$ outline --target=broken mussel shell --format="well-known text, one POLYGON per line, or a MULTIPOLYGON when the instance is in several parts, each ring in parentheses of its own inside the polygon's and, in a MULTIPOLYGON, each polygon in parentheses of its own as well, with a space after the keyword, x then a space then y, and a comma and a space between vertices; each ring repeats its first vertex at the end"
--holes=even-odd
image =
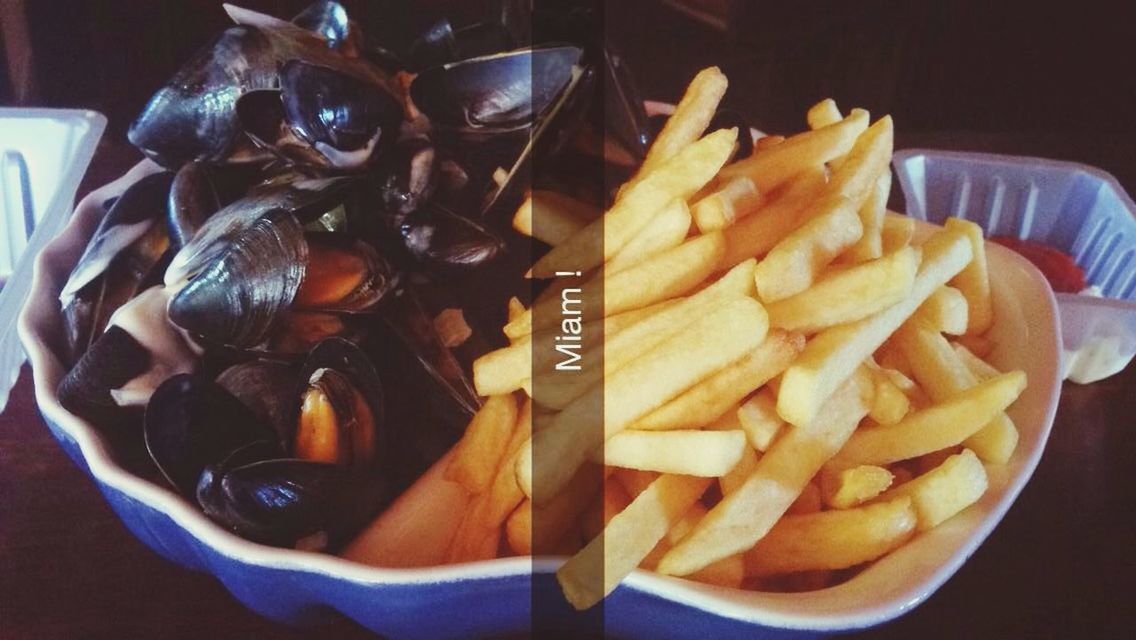
POLYGON ((146 409, 144 428, 146 445, 155 463, 171 483, 185 496, 195 495, 199 479, 205 468, 223 459, 236 449, 258 442, 265 459, 282 457, 284 453, 276 432, 260 419, 239 400, 216 383, 200 375, 183 374, 168 378, 154 393, 146 409))
POLYGON ((172 300, 169 307, 169 317, 177 326, 214 344, 240 348, 255 348, 266 341, 290 309, 325 312, 362 313, 372 310, 395 284, 394 272, 372 246, 343 234, 325 233, 305 233, 294 216, 283 212, 274 212, 256 221, 251 227, 234 239, 227 251, 190 281, 172 300))

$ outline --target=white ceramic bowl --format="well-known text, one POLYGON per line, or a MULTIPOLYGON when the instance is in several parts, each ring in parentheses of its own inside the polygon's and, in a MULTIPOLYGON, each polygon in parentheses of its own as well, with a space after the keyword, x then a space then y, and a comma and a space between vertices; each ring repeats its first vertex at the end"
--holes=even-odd
MULTIPOLYGON (((67 450, 88 471, 129 528, 156 551, 178 563, 213 573, 244 603, 264 615, 286 622, 309 622, 330 606, 378 632, 395 637, 461 637, 526 628, 534 588, 550 592, 559 559, 513 558, 423 569, 391 569, 368 567, 331 556, 268 547, 245 541, 210 522, 198 509, 169 490, 132 475, 117 465, 103 440, 90 424, 61 408, 55 389, 65 371, 54 350, 61 334, 57 294, 97 223, 98 204, 156 167, 145 161, 121 178, 84 198, 69 225, 39 256, 29 298, 18 328, 33 368, 36 398, 46 421, 67 450)), ((1049 434, 1059 395, 1059 335, 1054 297, 1046 281, 1029 262, 1000 246, 987 246, 996 314, 992 337, 997 346, 990 359, 998 368, 1025 370, 1029 386, 1008 412, 1020 430, 1019 445, 1008 465, 990 468, 990 487, 979 503, 935 529, 921 535, 843 584, 815 592, 788 594, 754 592, 705 585, 637 570, 606 601, 607 630, 628 637, 733 637, 758 630, 798 630, 802 635, 867 627, 898 617, 927 598, 961 566, 999 522, 1036 468, 1049 434)))

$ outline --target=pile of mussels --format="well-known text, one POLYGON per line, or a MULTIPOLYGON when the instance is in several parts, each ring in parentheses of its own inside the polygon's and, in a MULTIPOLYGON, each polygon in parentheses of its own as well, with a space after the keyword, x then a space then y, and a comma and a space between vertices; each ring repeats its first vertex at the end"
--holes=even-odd
POLYGON ((539 31, 524 2, 504 0, 484 22, 457 28, 442 18, 401 53, 368 42, 338 2, 320 1, 290 21, 226 6, 235 23, 195 55, 149 102, 128 133, 131 142, 164 169, 146 176, 104 205, 105 215, 60 295, 70 371, 58 388, 62 403, 116 442, 135 443, 173 486, 217 523, 249 539, 276 545, 334 550, 455 442, 479 402, 468 379, 469 361, 491 346, 478 332, 458 347, 440 335, 433 320, 443 308, 464 308, 473 326, 486 297, 525 270, 509 261, 515 243, 506 220, 529 181, 532 156, 558 153, 577 132, 595 128, 594 85, 605 86, 602 125, 640 158, 650 135, 642 104, 616 56, 587 40, 587 13, 552 17, 539 31))

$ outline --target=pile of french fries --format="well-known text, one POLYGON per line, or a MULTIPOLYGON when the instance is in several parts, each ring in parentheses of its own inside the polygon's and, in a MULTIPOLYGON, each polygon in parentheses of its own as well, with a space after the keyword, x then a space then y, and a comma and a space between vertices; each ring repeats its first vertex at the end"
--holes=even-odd
POLYGON ((550 330, 562 301, 555 284, 527 309, 514 302, 504 331, 512 343, 479 359, 474 366, 476 388, 487 400, 456 448, 445 474, 473 496, 450 542, 447 559, 455 563, 512 554, 570 554, 557 574, 566 598, 579 609, 596 604, 636 567, 731 587, 795 590, 828 586, 975 503, 987 488, 986 465, 1006 464, 1017 443, 1017 429, 1005 412, 1026 386, 1023 372, 999 372, 981 359, 992 347, 986 335, 994 320, 982 233, 974 224, 955 219, 916 242, 915 221, 887 211, 894 129, 889 116, 872 121, 861 108, 843 115, 831 99, 809 109, 805 133, 760 138, 752 155, 731 162, 737 130, 705 132, 728 83, 717 67, 698 73, 636 173, 601 218, 590 220, 562 197, 533 197, 518 211, 514 226, 553 246, 532 268, 533 278, 574 271, 583 274, 582 321, 603 331, 602 365, 585 369, 531 399, 533 374, 552 365, 533 342, 550 330), (597 405, 603 407, 603 429, 587 421, 597 405))

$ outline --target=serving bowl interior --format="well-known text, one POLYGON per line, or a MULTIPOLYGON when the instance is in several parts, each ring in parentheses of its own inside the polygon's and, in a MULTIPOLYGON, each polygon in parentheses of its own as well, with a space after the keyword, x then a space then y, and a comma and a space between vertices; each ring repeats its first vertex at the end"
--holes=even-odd
MULTIPOLYGON (((133 475, 117 462, 115 452, 90 424, 62 408, 55 390, 66 371, 57 354, 62 336, 58 293, 99 220, 100 204, 159 167, 145 160, 119 179, 88 195, 77 207, 71 222, 38 256, 31 291, 19 321, 19 332, 32 366, 37 403, 53 434, 77 463, 87 470, 128 528, 156 552, 181 565, 214 574, 241 601, 264 616, 290 623, 316 622, 335 609, 375 631, 393 637, 463 637, 528 628, 533 596, 558 598, 553 575, 561 558, 513 558, 417 569, 374 568, 328 555, 262 546, 242 539, 211 523, 198 509, 166 487, 133 475)), ((1055 300, 1047 282, 1032 265, 1007 249, 987 245, 996 318, 991 336, 996 346, 990 360, 1001 369, 1022 369, 1028 374, 1029 386, 1008 412, 1021 433, 1018 447, 1008 464, 988 467, 990 488, 978 504, 875 563, 845 583, 815 592, 787 594, 757 592, 711 586, 643 571, 635 571, 606 601, 604 615, 609 632, 630 637, 696 637, 764 631, 769 636, 793 636, 866 627, 895 618, 927 598, 961 566, 1005 514, 1039 462, 1054 417, 1059 393, 1059 334, 1055 300)))

